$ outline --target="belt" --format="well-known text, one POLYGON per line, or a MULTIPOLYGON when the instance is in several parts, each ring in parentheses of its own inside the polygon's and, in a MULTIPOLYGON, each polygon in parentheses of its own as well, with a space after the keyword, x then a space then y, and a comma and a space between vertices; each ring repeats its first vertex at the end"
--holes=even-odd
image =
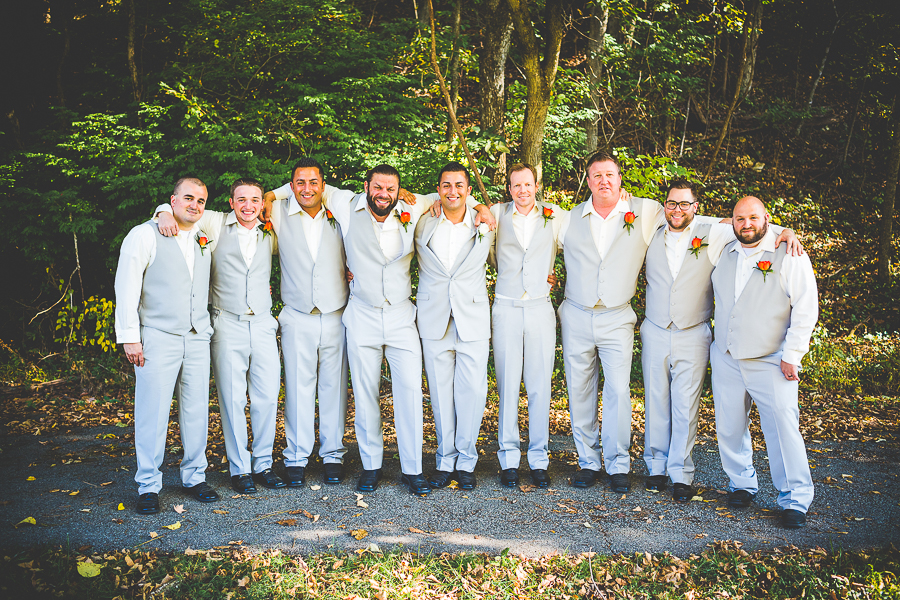
POLYGON ((495 305, 511 306, 516 307, 526 307, 540 305, 551 302, 549 296, 542 296, 544 297, 521 300, 517 300, 506 298, 495 297, 494 302, 495 305))

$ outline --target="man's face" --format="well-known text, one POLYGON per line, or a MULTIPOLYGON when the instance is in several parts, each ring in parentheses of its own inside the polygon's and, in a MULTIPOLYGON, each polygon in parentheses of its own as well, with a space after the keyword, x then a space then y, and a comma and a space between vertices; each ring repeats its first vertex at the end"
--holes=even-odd
POLYGON ((255 226, 258 221, 258 217, 263 205, 262 194, 262 190, 256 186, 250 185, 243 185, 236 188, 234 192, 233 197, 229 199, 229 204, 234 211, 240 224, 248 228, 255 226))
POLYGON ((297 201, 303 209, 317 210, 322 202, 322 196, 324 189, 324 183, 318 169, 314 167, 307 168, 299 168, 295 170, 291 183, 291 187, 297 201))
POLYGON ((665 217, 671 231, 681 231, 690 225, 697 211, 698 203, 694 198, 690 189, 673 189, 669 191, 664 207, 665 217), (675 202, 675 208, 670 209, 669 206, 675 202))
POLYGON ((735 235, 740 242, 745 245, 753 245, 757 243, 764 237, 767 232, 769 217, 761 203, 755 202, 739 202, 734 211, 733 218, 733 226, 735 235))
POLYGON ((621 181, 622 179, 617 166, 611 161, 598 161, 589 166, 587 173, 588 186, 592 193, 594 199, 607 202, 618 201, 620 192, 621 181))
POLYGON ((510 174, 509 192, 517 208, 523 213, 529 211, 535 205, 536 183, 534 177, 530 169, 523 169, 510 174))
POLYGON ((207 189, 203 186, 199 186, 190 182, 183 182, 171 197, 170 201, 173 211, 173 215, 181 229, 190 229, 195 223, 199 221, 203 214, 207 198, 207 189))
POLYGON ((399 192, 399 180, 396 176, 380 174, 375 173, 372 177, 371 181, 364 184, 365 189, 367 196, 367 202, 370 209, 375 216, 382 217, 386 217, 398 202, 399 192))
POLYGON ((471 193, 472 189, 467 180, 465 173, 448 171, 443 173, 437 188, 440 197, 443 210, 453 212, 459 210, 465 206, 466 200, 471 193))

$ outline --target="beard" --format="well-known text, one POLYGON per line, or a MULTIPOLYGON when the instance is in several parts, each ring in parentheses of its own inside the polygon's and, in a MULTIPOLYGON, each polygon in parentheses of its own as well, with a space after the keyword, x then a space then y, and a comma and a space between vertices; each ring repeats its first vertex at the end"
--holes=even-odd
POLYGON ((692 223, 694 216, 693 214, 684 214, 681 223, 680 227, 676 228, 673 225, 672 217, 668 215, 666 217, 670 230, 676 232, 685 230, 688 226, 692 223))
POLYGON ((758 242, 766 235, 768 228, 768 223, 765 223, 762 227, 751 232, 742 234, 739 230, 735 229, 735 235, 740 242, 745 245, 750 245, 758 242))
POLYGON ((390 205, 384 208, 380 208, 375 202, 372 195, 367 192, 366 197, 368 206, 373 214, 379 217, 385 217, 389 215, 398 202, 399 195, 393 198, 393 200, 390 205))

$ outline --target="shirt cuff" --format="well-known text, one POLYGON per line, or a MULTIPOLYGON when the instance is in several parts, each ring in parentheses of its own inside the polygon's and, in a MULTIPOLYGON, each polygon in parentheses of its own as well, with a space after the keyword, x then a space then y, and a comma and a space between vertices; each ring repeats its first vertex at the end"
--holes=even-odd
POLYGON ((116 333, 117 344, 136 343, 141 342, 140 330, 139 328, 135 328, 119 332, 118 330, 116 333))
POLYGON ((793 350, 784 350, 782 354, 782 361, 789 364, 796 366, 801 366, 803 355, 804 357, 805 353, 793 350))

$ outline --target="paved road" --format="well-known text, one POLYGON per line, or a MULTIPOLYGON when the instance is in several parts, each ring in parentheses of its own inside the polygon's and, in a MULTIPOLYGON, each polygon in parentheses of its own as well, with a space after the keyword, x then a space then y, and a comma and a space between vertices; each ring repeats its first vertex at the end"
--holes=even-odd
MULTIPOLYGON (((704 489, 702 500, 679 506, 667 494, 644 491, 645 470, 642 460, 633 461, 632 492, 623 496, 609 492, 605 482, 585 491, 570 487, 574 447, 569 437, 555 436, 551 441, 553 486, 548 490, 501 488, 497 478, 496 442, 487 441, 476 472, 480 484, 475 491, 439 490, 425 498, 411 497, 399 483, 399 460, 386 460, 386 477, 379 490, 358 500, 354 485, 360 465, 355 445, 348 454, 348 481, 336 486, 321 485, 321 464, 311 465, 305 488, 274 491, 262 489, 254 496, 236 496, 231 490, 227 473, 209 471, 208 480, 222 495, 221 502, 203 505, 181 494, 177 455, 166 454, 161 514, 141 517, 132 511, 136 495, 134 455, 112 456, 128 449, 126 442, 117 452, 116 438, 128 430, 112 427, 55 436, 10 436, 0 439, 0 476, 6 485, 0 504, 0 547, 5 551, 41 544, 62 544, 76 549, 87 544, 100 551, 133 548, 185 551, 239 543, 251 548, 273 548, 304 553, 360 549, 374 543, 384 550, 400 547, 421 552, 479 551, 494 554, 504 549, 534 557, 554 552, 671 552, 680 556, 701 552, 712 540, 740 540, 748 550, 785 546, 837 548, 873 548, 900 540, 900 446, 895 442, 808 442, 817 494, 805 529, 791 532, 780 528, 764 450, 755 454, 762 489, 754 506, 741 512, 727 509, 722 491, 726 482, 713 439, 696 448, 697 484, 704 489), (31 516, 38 525, 14 525, 31 516), (359 541, 350 535, 362 529, 368 533, 359 541), (174 506, 184 504, 185 513, 175 513, 174 506), (177 531, 163 528, 180 521, 177 531)), ((426 473, 433 462, 433 448, 426 448, 426 473)), ((389 448, 385 456, 394 456, 397 448, 389 448)))

